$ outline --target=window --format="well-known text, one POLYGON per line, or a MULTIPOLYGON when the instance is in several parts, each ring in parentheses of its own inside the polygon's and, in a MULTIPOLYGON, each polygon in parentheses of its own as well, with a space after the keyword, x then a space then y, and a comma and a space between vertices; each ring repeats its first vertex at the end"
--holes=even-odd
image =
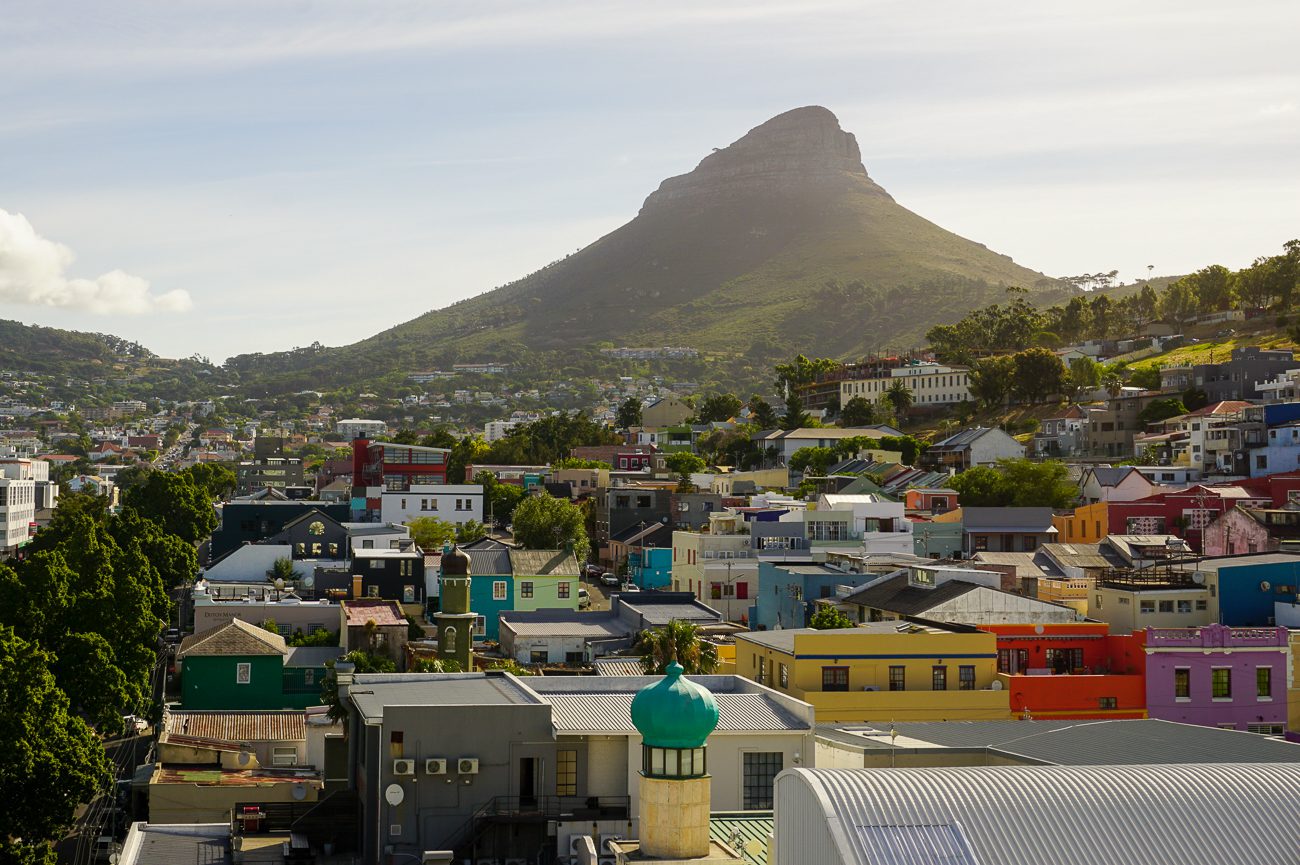
POLYGON ((1272 695, 1271 690, 1271 667, 1257 667, 1256 671, 1257 697, 1263 699, 1271 699, 1272 695))
POLYGON ((1159 603, 1159 609, 1160 613, 1174 613, 1174 602, 1171 600, 1161 600, 1159 603))
POLYGON ((557 583, 557 597, 560 599, 566 599, 570 598, 570 583, 566 581, 557 583))
POLYGON ((530 651, 530 663, 535 664, 545 664, 548 660, 548 653, 546 649, 539 650, 535 649, 530 651))
POLYGON ((847 692, 849 688, 849 668, 844 666, 824 666, 822 670, 822 690, 826 692, 847 692))
POLYGON ((1231 668, 1214 668, 1212 671, 1212 698, 1218 700, 1231 700, 1231 668))
POLYGON ((242 662, 236 664, 236 684, 251 684, 251 663, 247 662, 242 662))
POLYGON ((295 747, 291 746, 276 746, 272 748, 272 765, 276 767, 291 767, 297 765, 297 751, 295 747))
POLYGON ((456 652, 457 630, 455 627, 449 626, 443 631, 441 648, 445 649, 446 652, 451 653, 456 652))
POLYGON ((1175 668, 1174 673, 1174 695, 1176 699, 1182 700, 1186 700, 1190 699, 1190 668, 1175 668))
POLYGON ((889 671, 889 691, 901 691, 905 690, 905 666, 897 665, 899 666, 890 666, 889 671))
POLYGON ((1104 696, 1099 698, 1099 709, 1117 709, 1117 698, 1112 696, 1104 696))
POLYGON ((1083 667, 1083 648, 1070 648, 1068 649, 1047 649, 1046 654, 1046 665, 1056 674, 1070 673, 1083 667))
POLYGON ((520 583, 520 597, 532 599, 534 595, 534 583, 530 581, 525 581, 520 583))
POLYGON ((783 769, 783 754, 779 752, 748 752, 743 754, 743 809, 748 810, 764 810, 773 808, 773 789, 775 776, 783 769))
POLYGON ((503 601, 507 599, 507 581, 494 581, 492 589, 492 597, 494 601, 503 601))
POLYGON ((477 615, 473 627, 473 634, 477 636, 486 636, 486 617, 482 615, 477 615))
POLYGON ((1203 599, 1198 599, 1195 603, 1195 609, 1198 611, 1206 611, 1208 607, 1207 605, 1207 601, 1203 599))
POLYGON ((371 598, 379 598, 379 587, 377 584, 373 584, 367 587, 367 596, 371 598))
POLYGON ((562 749, 557 751, 556 762, 556 796, 577 796, 576 780, 577 776, 577 750, 562 749))
POLYGON ((1271 736, 1282 736, 1285 732, 1284 724, 1261 723, 1247 723, 1247 732, 1271 736))
POLYGON ((963 665, 959 667, 959 690, 976 690, 976 682, 975 667, 970 665, 963 665))
POLYGON ((973 537, 973 546, 975 551, 987 551, 988 547, 988 537, 984 535, 977 535, 973 537))
POLYGON ((390 757, 393 759, 402 759, 404 756, 404 732, 395 730, 390 732, 390 757))
POLYGON ((932 690, 937 691, 942 691, 947 690, 947 667, 942 665, 936 665, 932 667, 932 690))
POLYGON ((1154 614, 1155 610, 1155 602, 1153 601, 1144 600, 1140 602, 1140 614, 1154 614))
POLYGON ((310 686, 315 683, 314 678, 315 670, 311 669, 305 669, 303 673, 303 685, 310 686))
POLYGON ((1192 613, 1192 601, 1190 600, 1177 600, 1177 613, 1192 613))
POLYGON ((415 585, 403 585, 403 602, 408 604, 415 603, 415 585))
POLYGON ((784 663, 780 663, 779 668, 779 683, 781 688, 789 688, 789 675, 788 666, 784 663))

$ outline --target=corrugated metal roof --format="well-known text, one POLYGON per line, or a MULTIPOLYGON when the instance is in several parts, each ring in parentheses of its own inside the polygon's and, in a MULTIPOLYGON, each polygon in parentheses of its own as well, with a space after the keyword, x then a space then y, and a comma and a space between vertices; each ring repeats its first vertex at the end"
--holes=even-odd
POLYGON ((594 659, 592 665, 597 675, 612 676, 643 676, 645 672, 639 658, 612 657, 594 659))
POLYGON ((171 711, 165 715, 163 733, 167 734, 237 742, 274 741, 305 741, 305 713, 301 711, 171 711))
MULTIPOLYGON (((1057 766, 1000 766, 906 769, 794 769, 777 779, 778 811, 793 821, 808 816, 795 802, 821 812, 843 831, 830 835, 839 857, 825 858, 832 851, 806 850, 827 860, 870 865, 886 862, 926 863, 945 861, 919 843, 909 848, 882 844, 885 834, 900 840, 899 827, 954 827, 950 838, 964 835, 974 859, 982 865, 1090 865, 1129 862, 1211 865, 1228 862, 1297 862, 1300 849, 1300 764, 1240 765, 1202 765, 1061 767, 1057 766)), ((781 840, 788 828, 792 842, 804 832, 777 819, 778 858, 787 851, 781 840)), ((932 832, 911 832, 911 839, 939 840, 932 832)))
POLYGON ((122 860, 138 865, 175 865, 180 862, 189 865, 219 865, 230 862, 230 829, 224 824, 171 826, 140 823, 132 831, 132 837, 128 837, 122 860), (129 850, 133 858, 126 857, 129 850))
POLYGON ((754 811, 750 812, 722 812, 710 814, 709 839, 726 844, 738 852, 748 865, 768 865, 768 842, 773 830, 773 816, 771 811, 754 811))
MULTIPOLYGON (((636 730, 631 720, 630 709, 635 693, 543 693, 539 695, 553 706, 552 719, 557 733, 590 732, 614 732, 635 734, 636 730)), ((761 694, 737 693, 714 694, 720 711, 717 732, 777 731, 807 729, 807 725, 794 717, 773 701, 761 694)))
POLYGON ((629 627, 606 611, 571 615, 562 617, 554 616, 534 617, 526 614, 534 611, 522 611, 513 615, 508 612, 500 614, 500 624, 519 636, 535 637, 552 636, 567 636, 601 638, 627 636, 630 632, 629 627))
POLYGON ((579 576, 580 570, 576 557, 571 552, 563 550, 519 550, 511 549, 509 555, 514 575, 525 576, 541 575, 546 576, 579 576))
POLYGON ((511 560, 508 548, 502 548, 483 549, 461 548, 470 558, 470 573, 474 576, 512 576, 511 560))

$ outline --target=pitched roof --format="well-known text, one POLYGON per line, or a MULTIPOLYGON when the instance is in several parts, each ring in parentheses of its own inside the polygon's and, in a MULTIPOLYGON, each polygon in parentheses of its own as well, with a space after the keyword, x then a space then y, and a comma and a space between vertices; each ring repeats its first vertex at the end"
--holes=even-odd
POLYGON ((905 573, 878 582, 846 597, 843 603, 890 611, 902 615, 921 615, 926 611, 940 604, 981 587, 977 584, 955 579, 948 580, 933 588, 923 588, 909 585, 909 576, 905 573))
POLYGON ((239 742, 278 741, 305 741, 305 712, 299 711, 168 711, 164 716, 162 733, 166 735, 239 742))
POLYGON ((1104 487, 1116 487, 1132 473, 1136 473, 1141 477, 1146 478, 1134 466, 1097 466, 1087 470, 1084 474, 1091 474, 1098 484, 1104 487))
POLYGON ((178 657, 197 656, 233 656, 286 655, 288 650, 284 637, 238 619, 233 619, 226 624, 211 630, 188 636, 183 640, 177 653, 178 657))
POLYGON ((366 626, 372 619, 378 627, 402 625, 407 625, 406 619, 397 601, 378 599, 358 599, 339 602, 344 614, 347 627, 366 626))
POLYGON ((468 555, 470 562, 470 572, 472 576, 507 576, 512 575, 511 561, 508 548, 503 546, 499 549, 489 548, 468 548, 463 546, 459 548, 468 555))
POLYGON ((954 449, 958 450, 968 446, 985 435, 995 431, 995 428, 975 427, 957 432, 931 445, 928 450, 932 451, 936 449, 947 450, 954 449))
POLYGON ((962 521, 965 531, 1008 531, 1055 532, 1052 521, 1053 513, 1052 508, 1042 507, 962 507, 962 521))
POLYGON ((517 550, 513 549, 508 552, 514 575, 572 576, 577 577, 580 573, 580 568, 576 558, 572 552, 567 550, 517 550))

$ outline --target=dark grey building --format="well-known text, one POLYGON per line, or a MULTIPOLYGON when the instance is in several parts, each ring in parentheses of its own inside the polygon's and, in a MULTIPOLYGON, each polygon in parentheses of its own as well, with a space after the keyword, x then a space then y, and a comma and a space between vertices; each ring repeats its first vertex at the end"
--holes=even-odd
POLYGON ((632 528, 657 523, 670 527, 672 520, 671 501, 674 494, 671 490, 656 488, 624 487, 611 487, 599 491, 596 501, 596 536, 593 540, 602 561, 609 561, 608 546, 610 539, 632 528))
POLYGON ((1294 352, 1288 349, 1264 349, 1257 346, 1246 346, 1232 349, 1230 358, 1223 362, 1161 368, 1161 390, 1181 392, 1190 388, 1199 388, 1206 392, 1210 404, 1227 400, 1256 400, 1262 398, 1257 386, 1297 367, 1294 352))

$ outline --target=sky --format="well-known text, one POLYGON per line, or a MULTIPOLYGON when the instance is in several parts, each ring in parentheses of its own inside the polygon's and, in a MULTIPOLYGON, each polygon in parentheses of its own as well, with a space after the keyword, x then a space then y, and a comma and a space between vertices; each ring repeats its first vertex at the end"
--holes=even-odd
POLYGON ((230 0, 185 2, 5 4, 0 32, 0 319, 124 335, 165 356, 210 356, 348 343, 523 276, 631 220, 650 191, 775 114, 803 105, 825 105, 857 136, 868 173, 909 210, 1054 277, 1117 269, 1123 279, 1188 272, 1215 262, 1237 269, 1300 234, 1300 6, 1292 0, 1062 3, 839 0, 596 2, 230 0))

